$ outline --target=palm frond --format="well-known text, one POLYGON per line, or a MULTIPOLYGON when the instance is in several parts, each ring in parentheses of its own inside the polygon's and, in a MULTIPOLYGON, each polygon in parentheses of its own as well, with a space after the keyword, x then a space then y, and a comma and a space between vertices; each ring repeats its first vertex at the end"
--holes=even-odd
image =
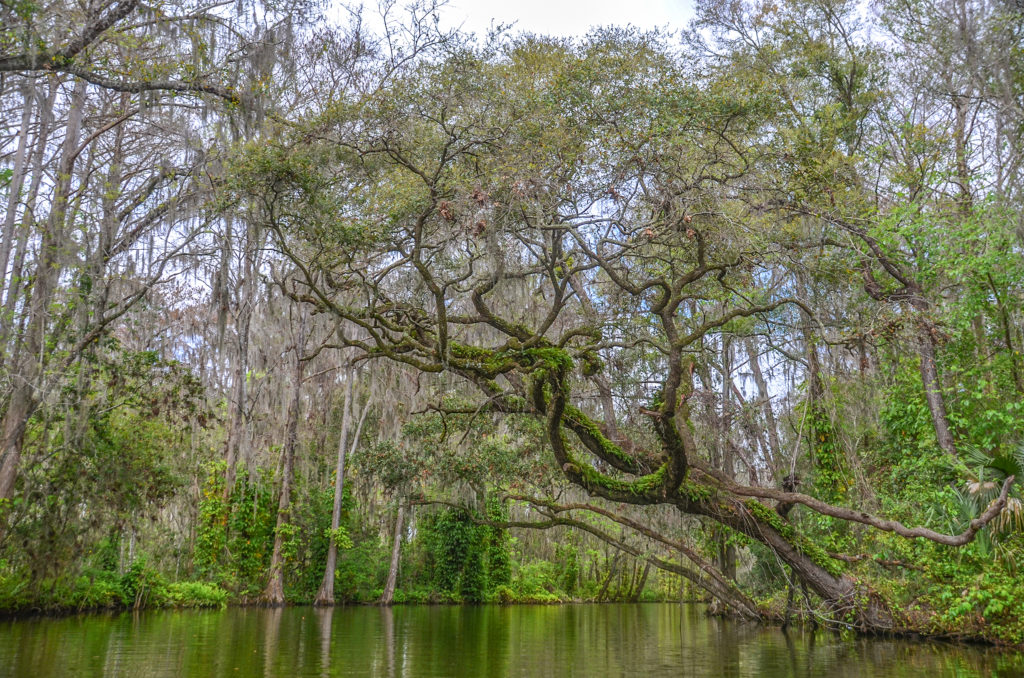
POLYGON ((994 525, 998 531, 1003 532, 1011 530, 1024 530, 1024 503, 1020 498, 1014 497, 1008 497, 1006 504, 994 520, 994 525))

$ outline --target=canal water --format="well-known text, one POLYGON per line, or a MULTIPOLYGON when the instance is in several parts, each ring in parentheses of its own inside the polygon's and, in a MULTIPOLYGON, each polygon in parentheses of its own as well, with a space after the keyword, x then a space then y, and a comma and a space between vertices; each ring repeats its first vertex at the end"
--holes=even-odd
POLYGON ((985 647, 860 637, 844 638, 832 633, 781 629, 705 616, 702 606, 670 604, 441 607, 425 606, 257 609, 237 608, 215 611, 159 611, 0 622, 0 675, 29 678, 102 677, 163 678, 372 676, 377 677, 600 676, 715 678, 851 677, 963 678, 1024 675, 1024 655, 985 647))

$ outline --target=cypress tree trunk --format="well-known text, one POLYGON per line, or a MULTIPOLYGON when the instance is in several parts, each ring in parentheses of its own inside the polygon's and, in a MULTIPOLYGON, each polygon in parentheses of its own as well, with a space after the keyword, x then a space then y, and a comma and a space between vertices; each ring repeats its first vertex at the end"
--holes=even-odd
POLYGON ((28 235, 35 223, 35 206, 44 174, 43 169, 47 146, 53 125, 53 110, 59 89, 57 78, 51 80, 48 98, 41 108, 39 118, 39 130, 36 136, 31 168, 31 180, 25 199, 25 207, 21 220, 21 235, 17 239, 3 309, 0 318, 0 360, 16 362, 17 353, 14 349, 15 342, 9 342, 16 308, 24 282, 22 276, 30 239, 28 235))
POLYGON ((629 597, 629 601, 634 603, 638 601, 646 585, 651 567, 650 561, 646 562, 638 582, 629 597))
POLYGON ((404 504, 400 504, 397 510, 389 571, 385 587, 380 602, 381 605, 392 605, 397 578, 398 569, 400 561, 400 552, 405 508, 404 504))
POLYGON ((39 247, 39 257, 31 297, 28 303, 28 323, 17 371, 17 377, 2 423, 2 438, 0 442, 0 500, 12 499, 19 467, 26 425, 38 405, 37 393, 47 360, 47 353, 44 349, 50 311, 62 270, 62 251, 65 237, 68 203, 71 195, 72 173, 79 143, 85 103, 86 83, 78 79, 75 84, 50 216, 44 224, 39 247))
POLYGON ((354 371, 350 361, 345 370, 346 387, 343 404, 342 425, 339 439, 335 479, 335 487, 331 527, 332 533, 329 544, 327 559, 323 580, 314 601, 314 605, 334 605, 334 600, 333 590, 334 586, 334 576, 337 560, 337 544, 334 536, 340 525, 341 509, 343 494, 345 460, 350 422, 354 384, 354 371))
MULTIPOLYGON (((230 421, 225 452, 226 467, 224 497, 228 498, 232 492, 237 473, 237 466, 240 455, 242 437, 244 433, 245 414, 247 395, 248 359, 250 339, 250 330, 253 308, 256 302, 255 278, 258 266, 258 249, 255 242, 256 237, 253 227, 248 227, 246 236, 244 258, 244 271, 237 306, 236 327, 238 347, 232 385, 233 394, 231 404, 230 421)), ((228 228, 229 234, 231 229, 230 222, 228 228)))
MULTIPOLYGON (((721 338, 721 363, 722 375, 720 429, 720 446, 721 470, 730 481, 735 479, 735 459, 730 437, 731 420, 732 354, 732 347, 729 335, 723 334, 721 338)), ((724 575, 735 582, 736 576, 736 551, 734 545, 729 543, 727 534, 723 531, 719 536, 719 566, 724 575)))
POLYGON ((301 392, 306 364, 303 354, 306 341, 306 315, 300 310, 301 315, 297 339, 294 347, 295 355, 292 398, 289 406, 284 449, 282 451, 282 476, 274 542, 270 567, 270 577, 263 595, 264 602, 274 606, 284 604, 282 561, 283 535, 282 527, 288 523, 290 516, 291 494, 294 472, 294 459, 297 442, 297 432, 301 406, 301 392))
POLYGON ((2 230, 0 234, 0 294, 7 283, 7 271, 14 238, 18 204, 24 180, 27 160, 28 132, 32 116, 34 98, 31 95, 29 83, 25 82, 23 86, 23 108, 17 146, 8 189, 8 202, 2 230))

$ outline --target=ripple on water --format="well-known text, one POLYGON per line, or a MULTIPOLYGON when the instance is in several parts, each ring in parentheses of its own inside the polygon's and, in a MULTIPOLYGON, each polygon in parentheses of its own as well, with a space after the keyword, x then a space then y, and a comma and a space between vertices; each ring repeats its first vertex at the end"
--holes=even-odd
POLYGON ((249 608, 214 611, 161 611, 0 622, 0 676, 39 678, 75 676, 162 678, 381 676, 393 677, 562 676, 666 676, 694 678, 799 678, 816 676, 871 678, 1024 676, 1024 655, 990 648, 872 638, 845 639, 833 634, 792 631, 707 617, 698 605, 634 604, 628 605, 494 606, 464 607, 399 606, 394 608, 348 607, 325 610, 301 607, 274 610, 249 608))

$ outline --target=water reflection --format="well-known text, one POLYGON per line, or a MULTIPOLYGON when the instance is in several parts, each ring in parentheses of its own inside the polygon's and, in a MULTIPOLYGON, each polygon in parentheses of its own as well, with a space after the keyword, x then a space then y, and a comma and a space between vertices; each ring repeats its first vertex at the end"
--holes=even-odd
POLYGON ((334 610, 322 608, 314 608, 313 613, 317 620, 317 624, 319 635, 319 643, 320 651, 319 655, 320 671, 319 675, 323 678, 328 678, 330 675, 330 655, 332 622, 334 615, 334 610))
POLYGON ((787 632, 754 624, 708 618, 698 606, 659 604, 514 607, 449 607, 236 609, 211 612, 159 612, 0 622, 0 676, 40 678, 71 676, 212 678, 223 676, 305 677, 360 676, 617 676, 632 674, 649 676, 805 678, 813 676, 864 677, 1024 676, 1024 655, 984 648, 864 638, 843 639, 831 634, 791 628, 787 632))

